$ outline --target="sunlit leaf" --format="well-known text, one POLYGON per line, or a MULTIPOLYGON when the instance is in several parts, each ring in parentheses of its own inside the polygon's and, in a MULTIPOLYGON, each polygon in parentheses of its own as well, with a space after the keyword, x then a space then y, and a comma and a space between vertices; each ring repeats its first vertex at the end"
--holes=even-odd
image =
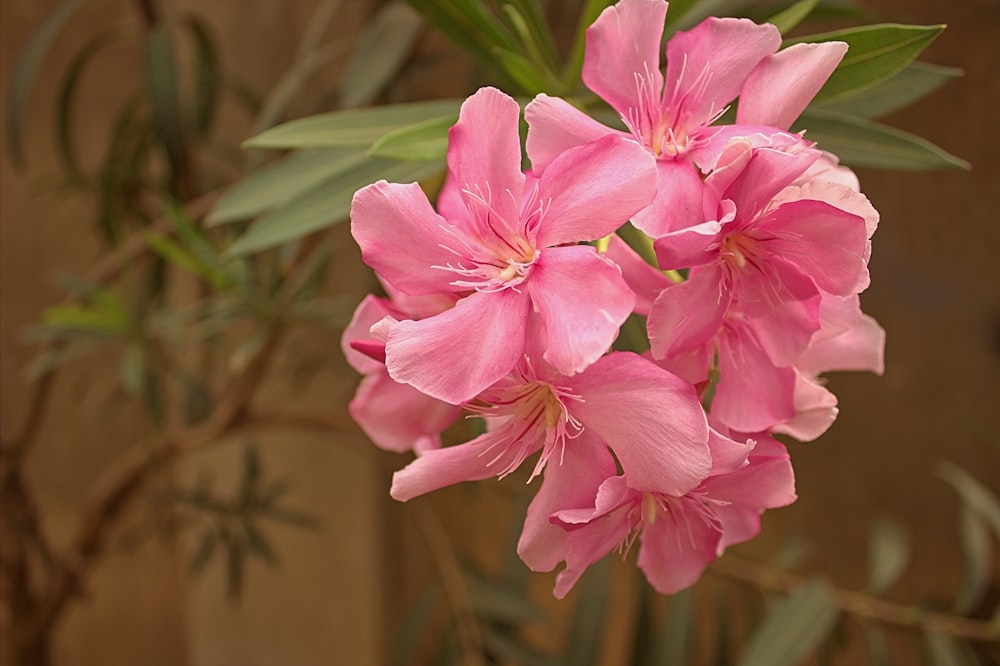
POLYGON ((819 646, 835 625, 839 612, 828 585, 823 580, 811 580, 802 584, 770 612, 764 622, 754 633, 739 662, 743 666, 796 666, 819 646))
POLYGON ((457 121, 457 115, 448 115, 401 128, 388 133, 377 141, 368 152, 370 157, 416 161, 441 161, 445 159, 448 145, 448 130, 457 121))
POLYGON ((22 50, 14 66, 10 81, 6 109, 7 140, 10 157, 15 166, 23 167, 25 163, 23 141, 24 125, 28 101, 37 78, 39 69, 52 43, 75 12, 85 4, 87 0, 67 0, 49 14, 40 26, 35 31, 22 50))
POLYGON ((297 152, 265 166, 252 173, 223 195, 216 204, 207 219, 210 226, 246 219, 295 199, 337 174, 350 170, 365 161, 364 152, 352 149, 312 149, 297 152))
POLYGON ((412 8, 398 0, 384 5, 368 24, 359 41, 358 47, 348 65, 344 80, 340 90, 340 100, 343 108, 355 108, 369 103, 385 88, 404 65, 423 26, 422 17, 412 8))
POLYGON ((815 97, 813 103, 819 105, 848 97, 889 78, 904 68, 922 52, 944 29, 944 25, 922 26, 891 24, 877 24, 785 40, 786 45, 807 42, 812 43, 834 41, 847 42, 849 49, 840 64, 815 97))
POLYGON ((824 110, 835 111, 867 118, 876 118, 889 114, 906 107, 924 97, 954 78, 962 76, 963 72, 959 69, 920 62, 913 62, 892 77, 851 97, 818 106, 824 110))
POLYGON ((796 131, 805 130, 808 139, 818 142, 819 148, 838 154, 842 163, 852 166, 903 170, 966 169, 971 168, 966 161, 917 136, 873 121, 821 109, 807 109, 796 123, 796 131))
POLYGON ((425 102, 417 102, 334 112, 298 119, 270 129, 244 142, 244 147, 277 149, 300 148, 368 148, 388 132, 420 122, 450 114, 457 114, 461 100, 436 100, 425 102))
POLYGON ((867 590, 874 595, 881 595, 898 581, 899 577, 903 574, 910 558, 910 547, 909 538, 904 528, 897 522, 887 517, 881 517, 875 521, 872 527, 869 550, 869 578, 867 590))
POLYGON ((385 179, 391 182, 413 182, 429 176, 441 170, 443 165, 436 163, 408 162, 394 162, 383 160, 369 160, 350 171, 339 175, 318 188, 284 206, 272 210, 255 221, 250 227, 226 252, 226 256, 234 257, 262 250, 294 240, 347 219, 354 193, 362 187, 380 179, 385 179))
POLYGON ((819 0, 801 0, 766 19, 766 23, 774 24, 782 35, 786 34, 794 28, 802 21, 809 16, 815 7, 819 4, 819 0))
POLYGON ((989 529, 984 520, 969 506, 965 505, 960 509, 959 531, 961 539, 963 555, 963 580, 954 607, 955 613, 968 614, 974 611, 978 603, 986 593, 991 585, 995 562, 993 545, 990 538, 989 529))

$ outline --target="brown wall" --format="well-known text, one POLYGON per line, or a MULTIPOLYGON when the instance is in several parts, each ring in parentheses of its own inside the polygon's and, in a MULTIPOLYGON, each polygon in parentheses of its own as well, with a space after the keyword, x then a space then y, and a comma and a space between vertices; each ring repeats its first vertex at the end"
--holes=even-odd
MULTIPOLYGON (((873 284, 862 303, 888 332, 885 378, 841 374, 830 381, 842 404, 840 420, 821 441, 792 447, 801 498, 795 506, 767 515, 764 536, 746 552, 770 552, 791 533, 802 533, 815 545, 814 558, 844 586, 863 586, 868 525, 878 512, 895 515, 915 534, 914 564, 896 593, 901 600, 948 599, 959 579, 955 496, 933 473, 937 460, 954 460, 994 488, 1000 488, 997 407, 1000 401, 1000 238, 995 199, 1000 181, 995 110, 1000 107, 999 3, 991 0, 892 3, 870 2, 898 22, 951 24, 924 59, 965 69, 967 75, 891 122, 930 138, 972 162, 974 171, 924 174, 861 172, 863 188, 882 213, 871 265, 873 284)), ((406 524, 408 515, 385 500, 387 474, 355 433, 328 442, 309 435, 271 434, 257 438, 270 473, 295 481, 291 503, 319 515, 323 527, 317 534, 274 528, 282 565, 277 571, 251 565, 247 596, 239 608, 225 604, 219 566, 195 581, 184 576, 188 543, 150 544, 107 560, 88 584, 88 598, 69 615, 57 638, 57 664, 377 664, 394 637, 386 627, 431 568, 425 546, 406 524)), ((94 0, 44 63, 26 131, 30 168, 17 173, 5 158, 0 164, 2 319, 0 326, 0 417, 5 429, 21 418, 25 396, 22 368, 31 355, 18 333, 61 295, 48 279, 56 270, 82 273, 100 251, 89 224, 87 200, 50 189, 46 178, 58 169, 49 114, 56 92, 57 77, 89 32, 133 11, 127 2, 94 0)), ((78 497, 115 453, 141 436, 143 420, 114 393, 109 370, 101 362, 83 364, 60 381, 31 466, 31 480, 39 485, 48 528, 63 539, 79 510, 78 497)), ((291 62, 295 40, 315 3, 278 0, 184 2, 176 5, 194 8, 222 37, 225 63, 265 91, 291 62)), ((504 558, 496 546, 508 522, 488 513, 504 500, 493 485, 482 490, 450 489, 431 501, 444 514, 446 530, 460 539, 459 551, 496 569, 504 558)), ((123 99, 123 81, 140 81, 136 54, 124 47, 103 55, 83 84, 77 130, 86 164, 95 164, 110 127, 109 106, 123 99)), ((318 381, 297 394, 281 376, 292 361, 286 358, 264 393, 268 404, 306 406, 340 414, 356 380, 339 358, 328 358, 318 381)), ((29 33, 57 3, 53 1, 2 0, 2 93, 8 90, 13 63, 29 33)), ((184 482, 207 464, 222 486, 231 475, 232 452, 223 448, 188 463, 175 476, 184 482)), ((351 270, 358 258, 347 242, 337 258, 343 270, 334 288, 359 297, 369 286, 351 270)), ((300 353, 327 354, 335 347, 329 336, 305 335, 293 345, 300 353)), ((235 143, 250 130, 237 109, 226 107, 225 140, 235 143)), ((338 29, 350 35, 362 9, 350 2, 338 29)), ((295 111, 307 114, 315 109, 305 100, 295 111)), ((552 579, 539 576, 538 588, 548 588, 552 579)), ((337 76, 336 64, 322 75, 337 76)))

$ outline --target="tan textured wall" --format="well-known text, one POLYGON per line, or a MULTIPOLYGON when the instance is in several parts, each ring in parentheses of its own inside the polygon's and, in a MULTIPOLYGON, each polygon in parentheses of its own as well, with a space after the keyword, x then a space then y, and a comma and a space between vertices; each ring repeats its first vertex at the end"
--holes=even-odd
MULTIPOLYGON (((864 307, 888 330, 886 377, 841 374, 830 381, 841 400, 841 417, 829 434, 818 442, 793 447, 801 500, 794 506, 767 516, 764 536, 747 551, 767 552, 792 532, 802 532, 815 543, 815 558, 845 586, 863 586, 868 525, 877 511, 894 515, 915 533, 916 553, 912 568, 896 592, 901 600, 946 599, 958 583, 955 498, 932 470, 938 459, 953 459, 994 488, 1000 488, 996 406, 1000 404, 1000 236, 994 200, 1000 180, 995 120, 1000 103, 1000 58, 994 37, 1000 26, 1000 3, 994 0, 871 2, 895 21, 951 24, 925 59, 966 69, 967 75, 891 121, 926 136, 974 163, 974 172, 903 175, 862 171, 863 188, 883 214, 872 261, 873 286, 863 297, 864 307)), ((89 598, 72 611, 57 636, 56 663, 72 665, 159 664, 168 665, 377 664, 394 637, 385 628, 431 569, 426 547, 408 524, 409 514, 383 500, 388 481, 376 458, 358 453, 359 440, 319 441, 313 436, 268 434, 256 438, 271 474, 295 481, 290 503, 319 515, 323 528, 318 534, 273 528, 283 565, 275 571, 253 562, 243 606, 225 604, 218 565, 197 581, 185 578, 186 544, 151 544, 107 560, 89 583, 89 598)), ((122 17, 124 2, 95 0, 45 65, 26 130, 30 169, 20 174, 0 159, 0 300, 3 304, 0 325, 0 417, 5 426, 19 419, 24 406, 21 369, 29 356, 17 333, 60 295, 47 278, 58 270, 82 273, 98 252, 87 218, 87 201, 50 192, 44 178, 57 170, 50 117, 59 73, 89 31, 122 17)), ((91 362, 60 381, 30 472, 41 490, 49 527, 62 537, 78 512, 77 497, 118 449, 140 436, 141 418, 123 409, 109 388, 108 369, 91 362)), ((265 89, 289 65, 296 37, 315 3, 278 0, 185 2, 219 31, 226 64, 265 89)), ((505 495, 492 484, 483 490, 451 489, 430 500, 444 514, 446 531, 459 540, 459 551, 497 571, 506 555, 496 550, 508 521, 492 513, 505 495)), ((109 104, 123 98, 122 81, 139 81, 136 55, 123 47, 102 56, 83 83, 79 128, 81 154, 93 165, 110 127, 109 104)), ((279 372, 264 394, 269 404, 341 410, 355 380, 339 359, 330 359, 321 380, 303 395, 294 392, 279 372)), ((52 1, 2 0, 0 86, 6 94, 14 59, 30 30, 58 3, 52 1)), ((176 473, 182 481, 206 464, 224 486, 233 457, 224 448, 192 461, 176 473)), ((366 289, 350 270, 357 256, 345 245, 338 286, 358 295, 366 289)), ((302 353, 329 354, 332 340, 306 336, 293 345, 302 353)), ((248 130, 238 111, 224 108, 228 139, 242 137, 248 130)), ((558 619, 534 632, 546 643, 561 625, 558 619)), ((552 579, 539 576, 536 583, 543 596, 552 579)), ((359 15, 358 3, 347 3, 347 16, 359 15)), ((461 80, 435 82, 445 92, 461 80)), ((615 649, 607 648, 607 663, 616 664, 615 649)), ((557 617, 561 606, 545 602, 557 617)), ((350 19, 338 27, 350 33, 350 19)))

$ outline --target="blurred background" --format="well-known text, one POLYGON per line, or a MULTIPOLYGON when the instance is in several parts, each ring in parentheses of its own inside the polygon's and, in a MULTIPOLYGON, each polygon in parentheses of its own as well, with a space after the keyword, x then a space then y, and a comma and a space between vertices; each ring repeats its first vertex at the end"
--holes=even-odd
MULTIPOLYGON (((910 534, 913 559, 887 597, 904 602, 950 603, 961 583, 963 568, 956 492, 939 477, 940 461, 952 461, 995 490, 1000 489, 1000 228, 994 199, 1000 194, 1000 142, 996 125, 1000 103, 1000 1, 866 0, 871 21, 949 25, 921 60, 964 69, 966 74, 886 122, 929 139, 972 163, 972 172, 905 173, 858 169, 863 190, 882 214, 871 263, 872 287, 862 295, 862 307, 887 330, 885 377, 844 373, 829 379, 842 411, 831 431, 814 443, 790 445, 800 497, 796 505, 767 513, 760 538, 738 549, 750 557, 768 558, 797 542, 807 544, 800 570, 823 573, 843 589, 864 588, 871 526, 881 516, 890 515, 910 534)), ((359 378, 341 357, 336 324, 292 329, 254 400, 274 413, 303 408, 326 415, 328 432, 318 434, 306 428, 262 428, 186 458, 151 486, 152 491, 195 487, 203 477, 225 491, 245 482, 245 446, 253 444, 265 477, 291 484, 283 504, 315 518, 315 530, 276 522, 264 526, 276 561, 248 558, 239 603, 227 598, 227 568, 218 555, 195 577, 188 572, 197 543, 188 529, 149 529, 149 510, 138 505, 125 516, 106 553, 54 634, 53 664, 150 665, 379 664, 392 655, 430 581, 440 579, 441 560, 426 536, 446 534, 458 559, 491 576, 506 571, 518 494, 492 483, 448 489, 403 507, 388 500, 390 473, 407 462, 404 456, 376 453, 345 412, 359 378)), ((83 6, 40 65, 22 131, 26 165, 15 169, 6 144, 0 166, 0 302, 0 423, 12 432, 25 418, 30 395, 26 377, 37 350, 24 335, 65 293, 55 276, 86 273, 108 248, 94 224, 95 196, 61 182, 58 137, 53 121, 62 75, 95 32, 124 20, 139 24, 145 3, 95 0, 83 6)), ((44 525, 57 545, 71 538, 82 513, 81 498, 119 455, 147 438, 149 414, 118 387, 119 367, 98 354, 67 366, 56 380, 27 467, 44 525)), ((162 0, 157 11, 197 16, 214 38, 222 73, 264 98, 293 68, 299 43, 316 17, 317 1, 162 0)), ((71 122, 78 162, 84 171, 99 168, 114 135, 117 112, 142 80, 143 57, 133 39, 102 47, 80 78, 71 122)), ((473 62, 432 28, 421 28, 411 57, 381 102, 464 96, 483 81, 473 62)), ((344 0, 324 39, 335 46, 284 107, 285 120, 330 109, 358 37, 380 4, 366 0, 344 0)), ((221 96, 203 165, 204 190, 221 188, 240 177, 247 161, 238 144, 255 132, 253 117, 234 95, 221 96)), ((50 0, 2 0, 0 26, 0 93, 8 98, 15 61, 38 26, 61 4, 50 0)), ((374 285, 342 225, 330 231, 333 249, 322 292, 353 307, 374 285)), ((611 631, 601 645, 602 664, 623 664, 636 592, 631 566, 612 561, 611 631)), ((567 637, 567 617, 579 591, 562 604, 549 596, 554 575, 532 575, 529 585, 543 614, 525 633, 538 649, 558 650, 567 637)), ((894 643, 894 663, 914 663, 916 648, 894 643)), ((864 653, 851 648, 830 663, 864 663, 864 653)), ((555 17, 576 11, 569 1, 552 4, 555 17)), ((708 595, 726 594, 724 586, 710 583, 708 595)), ((179 51, 182 64, 192 59, 191 48, 179 51)), ((185 299, 183 286, 169 298, 185 299)))

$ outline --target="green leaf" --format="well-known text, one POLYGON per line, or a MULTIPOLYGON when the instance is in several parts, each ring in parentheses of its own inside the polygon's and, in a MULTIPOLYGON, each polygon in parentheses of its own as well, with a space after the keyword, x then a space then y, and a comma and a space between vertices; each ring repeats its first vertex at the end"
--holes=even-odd
POLYGON ((689 588, 674 595, 670 598, 667 616, 656 645, 656 653, 651 663, 656 665, 689 664, 694 663, 693 647, 692 643, 694 614, 693 590, 689 588))
POLYGON ((421 640, 426 634, 429 627, 429 623, 442 596, 443 591, 440 583, 431 582, 421 593, 416 601, 406 614, 395 634, 391 649, 389 664, 393 666, 409 666, 418 662, 417 653, 421 640))
POLYGON ((401 128, 388 133, 378 140, 368 151, 369 157, 415 161, 443 161, 446 156, 448 144, 448 130, 457 120, 457 115, 448 115, 401 128))
MULTIPOLYGON (((543 19, 541 25, 529 25, 529 19, 517 8, 509 4, 502 7, 510 22, 523 45, 521 49, 533 65, 535 70, 546 83, 545 90, 555 93, 561 92, 561 81, 554 71, 556 65, 554 52, 542 43, 542 32, 547 32, 547 26, 543 19)), ((532 4, 522 2, 521 5, 532 4)))
POLYGON ((786 34, 794 28, 810 14, 820 1, 818 0, 801 0, 768 18, 765 22, 775 25, 781 34, 786 34))
POLYGON ((969 506, 965 504, 960 511, 959 526, 964 560, 962 584, 954 606, 954 612, 967 615, 972 613, 991 585, 994 566, 993 546, 990 539, 989 530, 984 520, 969 506))
POLYGON ((207 219, 209 226, 213 226, 250 218, 267 210, 290 202, 335 176, 352 169, 366 160, 364 154, 358 150, 340 149, 310 149, 297 152, 256 170, 223 195, 215 205, 207 219))
POLYGON ((871 534, 869 556, 869 579, 867 590, 875 596, 881 595, 896 583, 905 570, 910 558, 910 545, 908 536, 904 528, 897 522, 887 517, 880 517, 873 524, 871 534))
POLYGON ((967 644, 961 643, 956 639, 941 634, 927 633, 925 637, 925 660, 928 666, 977 666, 980 662, 970 650, 967 644))
POLYGON ((288 204, 270 211, 255 221, 245 233, 226 251, 225 256, 233 257, 255 252, 289 242, 330 226, 347 218, 354 193, 362 187, 380 179, 396 182, 418 181, 440 171, 444 166, 439 163, 405 162, 394 162, 383 160, 370 160, 360 164, 356 168, 341 174, 305 195, 288 204))
POLYGON ((913 62, 892 77, 876 85, 848 98, 819 106, 823 110, 835 111, 866 118, 875 118, 887 115, 908 106, 934 91, 952 79, 963 75, 963 70, 918 62, 913 62))
POLYGON ((877 623, 873 621, 862 621, 861 625, 863 629, 868 647, 871 666, 892 666, 892 659, 885 633, 881 626, 877 623))
POLYGON ((968 162, 915 135, 869 120, 820 109, 807 109, 797 122, 795 131, 806 130, 807 138, 818 142, 820 148, 837 154, 843 163, 853 166, 903 170, 970 169, 968 162))
POLYGON ((191 574, 196 575, 202 572, 214 553, 216 544, 218 540, 218 536, 215 530, 207 530, 201 537, 197 548, 190 559, 188 567, 191 574))
MULTIPOLYGON (((574 35, 574 39, 564 73, 564 82, 567 88, 571 90, 578 85, 581 79, 582 66, 585 53, 586 31, 605 8, 613 4, 613 0, 585 0, 577 21, 574 35)), ((678 5, 688 4, 692 0, 675 0, 671 4, 669 13, 673 13, 678 5)))
POLYGON ((980 516, 990 527, 995 537, 1000 540, 1000 501, 990 489, 960 467, 948 461, 943 461, 937 465, 937 474, 952 486, 958 493, 966 505, 980 516))
POLYGON ((267 539, 259 529, 250 521, 243 522, 248 555, 252 555, 263 561, 270 566, 276 566, 278 562, 277 555, 267 539))
POLYGON ((761 626, 756 630, 739 662, 743 666, 795 666, 818 647, 834 627, 839 613, 828 585, 823 580, 813 579, 802 584, 770 612, 761 626))
POLYGON ((542 621, 546 618, 536 605, 532 603, 528 597, 526 590, 511 586, 508 580, 493 580, 472 574, 468 576, 472 604, 477 616, 497 622, 517 625, 534 623, 542 621))
POLYGON ((174 177, 184 166, 184 134, 175 58, 170 33, 166 27, 160 26, 150 31, 147 36, 145 47, 147 83, 152 106, 154 123, 171 165, 174 177))
POLYGON ((60 85, 55 112, 56 129, 58 140, 59 154, 64 167, 71 177, 80 178, 80 171, 73 145, 72 130, 73 105, 78 82, 83 72, 93 57, 104 47, 122 37, 122 31, 116 28, 109 28, 100 32, 85 43, 76 54, 67 68, 60 85))
POLYGON ((198 130, 199 135, 203 136, 207 134, 211 127, 217 105, 218 94, 221 87, 219 60, 215 42, 207 25, 195 16, 189 14, 184 17, 180 24, 189 31, 194 43, 194 60, 195 70, 193 100, 194 127, 198 130))
POLYGON ((46 309, 43 316, 43 321, 46 326, 72 330, 84 331, 101 334, 116 334, 125 332, 131 324, 131 318, 123 306, 119 307, 91 307, 76 305, 55 305, 46 309))
POLYGON ((536 64, 519 52, 501 47, 495 47, 493 53, 503 70, 519 85, 522 92, 530 96, 536 95, 549 89, 549 85, 544 75, 539 70, 536 64))
POLYGON ((893 24, 880 24, 836 31, 786 40, 785 45, 807 42, 812 43, 834 41, 845 41, 849 47, 847 54, 813 100, 813 104, 819 105, 848 97, 889 78, 901 70, 918 56, 944 29, 945 25, 921 26, 893 24))
POLYGON ((341 107, 354 108, 370 103, 390 82, 405 63, 423 26, 423 21, 419 13, 406 4, 396 1, 383 6, 362 34, 357 49, 348 65, 343 84, 340 90, 341 107))
POLYGON ((41 65, 51 45, 59 33, 76 11, 84 5, 87 0, 67 0, 49 14, 28 41, 18 57, 12 73, 6 107, 7 141, 12 164, 21 168, 26 164, 22 139, 28 102, 41 65))
POLYGON ((586 572, 582 581, 582 591, 573 616, 573 622, 564 663, 576 666, 590 666, 597 663, 600 653, 600 648, 604 634, 605 618, 608 610, 611 579, 611 570, 609 558, 605 557, 586 572))
POLYGON ((426 120, 450 114, 456 114, 461 104, 461 100, 437 100, 375 107, 367 109, 339 111, 299 119, 275 127, 247 140, 243 145, 249 148, 285 149, 294 148, 362 148, 366 149, 388 132, 426 120))
POLYGON ((501 663, 514 664, 521 666, 556 666, 556 661, 550 657, 526 645, 514 635, 494 625, 488 625, 483 628, 483 641, 487 650, 497 656, 501 663))

